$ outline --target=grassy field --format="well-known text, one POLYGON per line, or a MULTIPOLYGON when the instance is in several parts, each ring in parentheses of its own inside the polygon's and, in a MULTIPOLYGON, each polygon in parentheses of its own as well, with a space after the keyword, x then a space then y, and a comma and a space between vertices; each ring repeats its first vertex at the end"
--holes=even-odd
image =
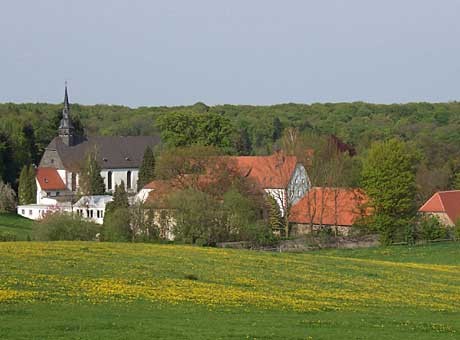
POLYGON ((31 236, 32 228, 33 221, 22 217, 18 215, 14 214, 0 214, 0 234, 6 233, 11 234, 16 236, 17 240, 26 240, 27 236, 31 236))
POLYGON ((412 248, 398 247, 359 250, 323 251, 305 254, 280 254, 165 245, 64 242, 55 243, 18 242, 0 244, 0 339, 7 339, 151 339, 405 339, 410 337, 419 339, 455 339, 460 337, 460 245, 454 243, 412 248))

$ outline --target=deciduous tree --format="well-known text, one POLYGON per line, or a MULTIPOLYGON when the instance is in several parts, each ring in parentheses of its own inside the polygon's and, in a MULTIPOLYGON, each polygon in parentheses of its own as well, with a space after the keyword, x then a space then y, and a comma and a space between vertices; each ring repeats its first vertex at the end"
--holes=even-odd
POLYGON ((384 243, 393 243, 400 235, 404 235, 406 229, 411 224, 416 212, 416 206, 415 202, 416 194, 416 168, 419 157, 418 153, 409 144, 395 139, 392 139, 384 142, 377 142, 372 145, 367 156, 364 161, 363 168, 363 182, 365 191, 370 198, 374 214, 371 224, 381 234, 381 238, 384 243))

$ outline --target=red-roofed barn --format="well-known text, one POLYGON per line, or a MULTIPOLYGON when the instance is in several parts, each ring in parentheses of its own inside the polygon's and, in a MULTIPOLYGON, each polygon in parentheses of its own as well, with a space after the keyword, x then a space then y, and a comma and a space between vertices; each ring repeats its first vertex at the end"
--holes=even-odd
POLYGON ((419 212, 430 215, 437 216, 444 225, 449 226, 453 226, 460 217, 460 190, 455 190, 451 191, 443 191, 435 193, 419 210, 419 212))
POLYGON ((365 205, 368 201, 367 195, 359 189, 314 187, 296 204, 292 207, 290 215, 290 221, 293 225, 293 233, 298 235, 308 233, 321 226, 331 226, 343 234, 347 234, 351 226, 360 218, 370 213, 366 210, 365 205))

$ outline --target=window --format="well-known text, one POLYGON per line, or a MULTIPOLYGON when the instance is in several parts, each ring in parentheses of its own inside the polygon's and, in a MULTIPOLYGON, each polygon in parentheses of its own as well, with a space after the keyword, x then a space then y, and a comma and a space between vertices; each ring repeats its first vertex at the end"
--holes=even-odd
POLYGON ((34 213, 33 212, 32 210, 29 210, 29 214, 30 216, 34 213))
POLYGON ((60 194, 60 192, 56 192, 56 196, 59 196, 60 194))
POLYGON ((21 211, 22 215, 25 215, 25 209, 22 209, 21 211))
POLYGON ((108 190, 112 190, 112 173, 113 172, 109 171, 107 177, 107 188, 108 190))
POLYGON ((46 194, 49 198, 51 195, 51 193, 50 192, 46 192, 46 194))
POLYGON ((128 171, 127 174, 127 189, 131 189, 131 171, 128 171))

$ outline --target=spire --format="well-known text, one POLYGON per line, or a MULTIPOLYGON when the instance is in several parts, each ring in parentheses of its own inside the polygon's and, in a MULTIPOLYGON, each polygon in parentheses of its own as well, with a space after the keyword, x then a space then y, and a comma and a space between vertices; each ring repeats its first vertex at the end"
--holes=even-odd
POLYGON ((70 111, 70 106, 68 97, 67 82, 66 80, 65 84, 65 88, 64 105, 62 112, 62 117, 59 128, 61 129, 64 128, 73 128, 73 124, 72 123, 69 115, 70 111))
POLYGON ((62 112, 62 118, 60 122, 59 129, 59 135, 63 141, 66 145, 71 146, 74 144, 74 127, 72 123, 71 119, 69 115, 70 111, 70 106, 68 98, 67 83, 66 81, 65 86, 64 106, 62 112))
POLYGON ((67 80, 65 83, 65 89, 64 106, 63 113, 66 112, 67 112, 67 115, 70 110, 70 107, 68 97, 67 84, 67 80))

